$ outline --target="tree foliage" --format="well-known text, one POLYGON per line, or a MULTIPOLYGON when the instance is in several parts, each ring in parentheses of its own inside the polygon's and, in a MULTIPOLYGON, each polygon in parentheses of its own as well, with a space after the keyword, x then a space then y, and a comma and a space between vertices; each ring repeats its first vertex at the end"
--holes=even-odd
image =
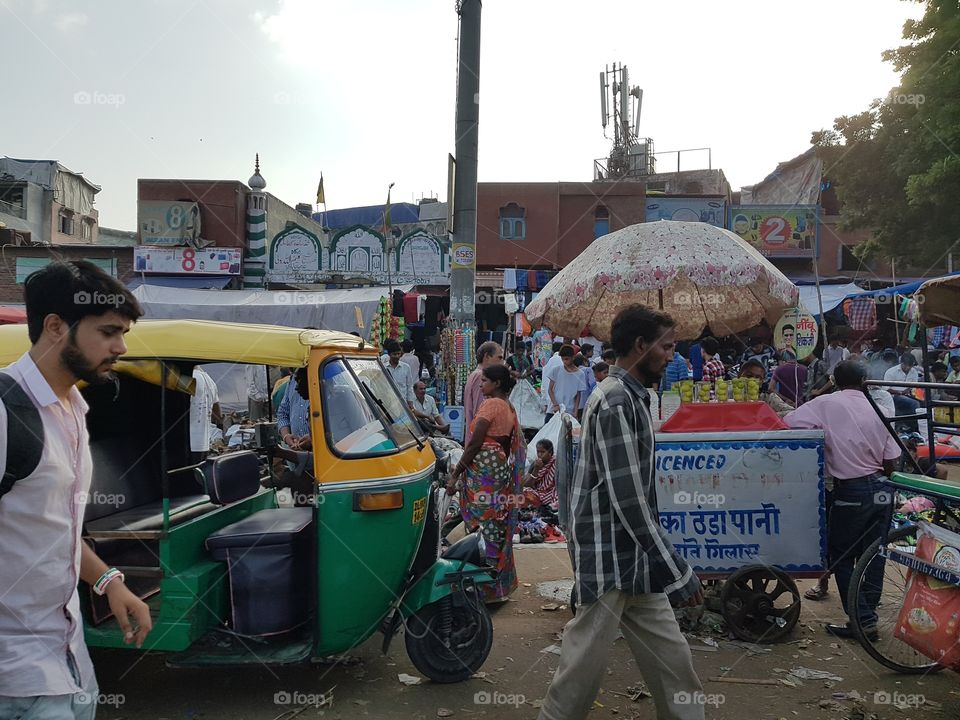
POLYGON ((960 255, 960 0, 924 0, 925 12, 920 20, 907 20, 903 33, 906 44, 883 55, 901 74, 900 84, 859 114, 837 118, 832 129, 813 132, 812 140, 824 162, 824 175, 834 183, 842 208, 842 225, 847 228, 865 228, 872 231, 872 240, 860 249, 861 254, 880 254, 887 257, 910 259, 910 264, 942 267, 947 251, 960 255))

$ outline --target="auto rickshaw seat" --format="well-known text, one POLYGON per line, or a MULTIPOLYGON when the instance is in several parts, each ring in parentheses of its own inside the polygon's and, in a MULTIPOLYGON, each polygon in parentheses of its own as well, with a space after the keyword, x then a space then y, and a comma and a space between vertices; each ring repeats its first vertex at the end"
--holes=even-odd
POLYGON ((260 459, 253 450, 244 450, 210 458, 204 465, 203 472, 205 479, 205 486, 211 502, 217 505, 226 505, 254 495, 260 490, 260 459))

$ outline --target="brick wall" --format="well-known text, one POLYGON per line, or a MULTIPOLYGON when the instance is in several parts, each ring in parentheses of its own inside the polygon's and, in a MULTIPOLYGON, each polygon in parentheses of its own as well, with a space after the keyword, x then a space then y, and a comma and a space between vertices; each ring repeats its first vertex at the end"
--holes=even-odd
POLYGON ((71 260, 84 259, 102 259, 117 258, 117 278, 124 283, 133 278, 133 249, 129 247, 61 247, 54 248, 18 247, 9 245, 0 247, 0 304, 23 304, 23 286, 16 283, 16 262, 18 257, 71 260))

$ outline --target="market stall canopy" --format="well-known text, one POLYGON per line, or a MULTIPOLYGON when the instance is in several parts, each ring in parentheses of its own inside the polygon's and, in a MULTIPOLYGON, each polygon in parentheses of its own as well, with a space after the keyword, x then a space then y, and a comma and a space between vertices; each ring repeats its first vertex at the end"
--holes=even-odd
MULTIPOLYGON (((190 319, 265 324, 299 328, 308 327, 345 332, 358 331, 355 308, 359 308, 365 327, 369 328, 372 317, 378 311, 380 298, 388 294, 387 287, 373 287, 322 291, 200 290, 141 285, 132 291, 144 308, 146 319, 190 319)), ((406 285, 394 288, 407 292, 412 286, 406 285)))
POLYGON ((930 328, 941 325, 960 325, 960 275, 953 275, 928 281, 919 287, 915 296, 918 304, 921 322, 930 328))
POLYGON ((820 296, 818 296, 816 285, 802 285, 798 286, 801 305, 810 313, 816 316, 820 314, 820 303, 822 299, 823 312, 828 312, 842 303, 845 298, 858 295, 864 290, 854 283, 845 283, 843 284, 821 284, 820 289, 820 296))
POLYGON ((754 248, 732 232, 706 223, 663 220, 629 226, 597 239, 551 281, 526 308, 526 316, 534 326, 543 324, 564 337, 578 337, 586 329, 601 341, 609 341, 612 319, 626 305, 638 303, 668 312, 677 323, 677 339, 697 339, 707 327, 716 335, 730 335, 753 327, 765 319, 774 325, 785 309, 798 304, 798 288, 754 248))

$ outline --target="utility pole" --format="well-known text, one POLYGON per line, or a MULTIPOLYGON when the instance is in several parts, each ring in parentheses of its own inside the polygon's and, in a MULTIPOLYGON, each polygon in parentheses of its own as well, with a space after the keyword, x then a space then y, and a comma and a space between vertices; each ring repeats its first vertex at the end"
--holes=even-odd
POLYGON ((453 320, 463 326, 472 326, 475 321, 475 295, 478 143, 481 0, 458 0, 457 8, 460 18, 456 110, 456 127, 455 146, 456 170, 453 197, 453 218, 451 280, 451 315, 453 320))

